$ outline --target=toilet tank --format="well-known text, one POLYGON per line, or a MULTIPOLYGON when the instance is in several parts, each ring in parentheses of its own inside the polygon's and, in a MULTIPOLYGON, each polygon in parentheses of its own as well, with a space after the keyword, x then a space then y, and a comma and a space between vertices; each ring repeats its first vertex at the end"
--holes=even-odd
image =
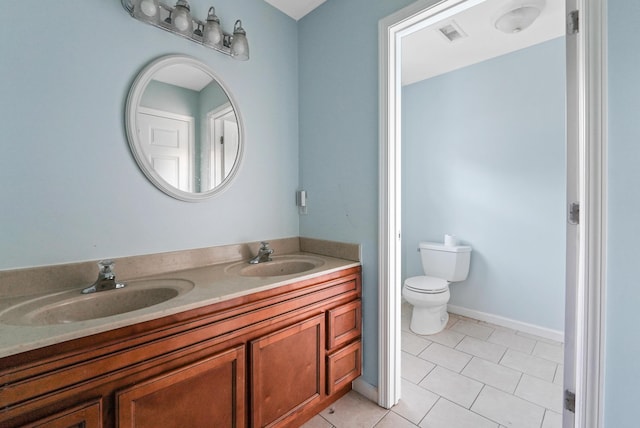
POLYGON ((420 242, 419 249, 421 256, 422 264, 425 275, 444 279, 451 282, 461 281, 466 279, 468 275, 470 263, 470 257, 472 249, 470 246, 446 246, 442 243, 420 242))

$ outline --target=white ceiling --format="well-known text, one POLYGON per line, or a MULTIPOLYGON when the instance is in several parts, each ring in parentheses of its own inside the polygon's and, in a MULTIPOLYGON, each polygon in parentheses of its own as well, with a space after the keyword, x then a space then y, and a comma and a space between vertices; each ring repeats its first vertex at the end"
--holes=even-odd
POLYGON ((409 35, 402 39, 402 85, 410 84, 530 46, 561 36, 565 34, 564 1, 558 0, 546 0, 546 4, 540 15, 531 26, 518 33, 506 34, 496 29, 494 23, 507 4, 515 0, 487 0, 452 17, 409 35), (451 43, 438 29, 454 20, 467 36, 451 43))
MULTIPOLYGON (((402 39, 402 85, 410 84, 537 44, 565 35, 564 0, 487 0, 452 17, 409 35, 402 39), (518 33, 507 34, 495 29, 494 22, 510 3, 522 5, 533 1, 546 4, 540 15, 531 26, 518 33), (442 35, 438 29, 452 21, 468 36, 451 42, 442 35)), ((324 0, 264 0, 294 19, 298 20, 326 1, 324 0)))
POLYGON ((268 3, 277 8, 292 18, 298 20, 326 1, 324 0, 264 0, 268 3))
POLYGON ((156 72, 153 76, 153 80, 155 80, 199 92, 209 84, 213 80, 211 76, 199 69, 190 65, 182 64, 177 64, 168 67, 164 67, 156 72))
POLYGON ((518 33, 507 34, 495 28, 494 23, 497 18, 513 0, 487 0, 452 17, 402 38, 402 85, 413 83, 530 46, 565 35, 564 12, 564 1, 556 0, 548 0, 539 17, 529 27, 518 33), (451 42, 437 30, 450 22, 455 22, 467 36, 451 42))

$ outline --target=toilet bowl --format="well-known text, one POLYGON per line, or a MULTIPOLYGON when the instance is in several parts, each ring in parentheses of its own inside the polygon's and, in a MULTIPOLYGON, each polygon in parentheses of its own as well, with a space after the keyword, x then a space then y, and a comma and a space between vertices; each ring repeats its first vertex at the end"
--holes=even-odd
POLYGON ((406 279, 402 288, 402 295, 413 307, 410 330, 421 335, 428 335, 435 334, 443 330, 448 321, 447 304, 450 298, 449 283, 461 281, 467 278, 469 270, 471 247, 467 246, 449 246, 438 243, 421 242, 419 247, 423 268, 426 275, 413 277, 406 279))

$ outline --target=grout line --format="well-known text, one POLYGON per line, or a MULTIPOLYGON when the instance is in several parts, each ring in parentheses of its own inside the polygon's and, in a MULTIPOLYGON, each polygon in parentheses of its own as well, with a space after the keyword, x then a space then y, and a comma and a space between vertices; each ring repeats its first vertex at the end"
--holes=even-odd
POLYGON ((438 394, 435 394, 439 397, 438 398, 436 401, 427 412, 421 419, 418 423, 417 425, 419 426, 424 420, 433 410, 436 406, 440 400, 447 400, 438 394))
POLYGON ((376 422, 375 423, 372 427, 373 428, 377 427, 380 423, 391 411, 392 410, 387 410, 381 418, 376 422))
MULTIPOLYGON (((479 416, 496 423, 501 427, 500 423, 477 413, 471 410, 471 408, 478 398, 480 394, 488 385, 461 373, 470 363, 475 357, 509 369, 519 373, 520 376, 512 393, 493 387, 492 388, 524 401, 544 410, 542 421, 540 423, 542 427, 547 412, 551 412, 558 413, 553 410, 519 396, 515 393, 523 379, 525 374, 529 376, 557 386, 554 382, 561 363, 533 354, 538 343, 551 344, 543 340, 537 340, 532 338, 536 335, 520 336, 536 341, 533 347, 529 353, 504 345, 496 344, 487 340, 498 330, 485 323, 481 325, 494 329, 488 339, 483 340, 452 329, 457 323, 466 319, 458 316, 458 320, 448 328, 446 329, 462 335, 462 339, 456 343, 453 347, 431 340, 432 343, 437 343, 440 345, 472 357, 459 373, 419 356, 417 357, 434 365, 434 366, 416 385, 437 395, 438 399, 421 420, 420 423, 431 412, 440 399, 446 399, 433 391, 420 385, 419 385, 437 366, 465 377, 471 380, 482 384, 482 388, 471 405, 467 410, 471 411, 479 416), (504 365, 502 363, 509 349, 513 352, 518 352, 525 355, 556 364, 553 376, 551 381, 504 365), (455 348, 467 337, 471 337, 481 342, 503 346, 505 349, 497 363, 455 348)), ((431 344, 424 348, 422 352, 427 349, 431 344)), ((514 330, 516 335, 520 330, 514 330)), ((561 344, 555 344, 555 346, 564 346, 561 344)), ((424 336, 417 335, 419 338, 424 336)), ((465 407, 458 404, 461 407, 465 407)))
MULTIPOLYGON (((400 414, 395 412, 396 411, 390 410, 389 411, 385 416, 385 417, 390 413, 392 413, 401 418, 405 420, 411 424, 416 427, 418 427, 418 425, 414 423, 400 414)), ((379 421, 378 423, 380 423, 379 421)))

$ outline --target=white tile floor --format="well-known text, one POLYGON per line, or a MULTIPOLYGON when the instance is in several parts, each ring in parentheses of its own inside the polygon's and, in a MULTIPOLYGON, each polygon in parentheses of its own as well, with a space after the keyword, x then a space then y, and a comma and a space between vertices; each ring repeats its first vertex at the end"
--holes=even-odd
POLYGON ((302 428, 512 428, 561 428, 563 349, 561 343, 452 314, 446 329, 437 335, 419 336, 409 330, 411 306, 404 303, 402 309, 402 398, 399 404, 390 410, 383 409, 352 391, 305 424, 302 428))

